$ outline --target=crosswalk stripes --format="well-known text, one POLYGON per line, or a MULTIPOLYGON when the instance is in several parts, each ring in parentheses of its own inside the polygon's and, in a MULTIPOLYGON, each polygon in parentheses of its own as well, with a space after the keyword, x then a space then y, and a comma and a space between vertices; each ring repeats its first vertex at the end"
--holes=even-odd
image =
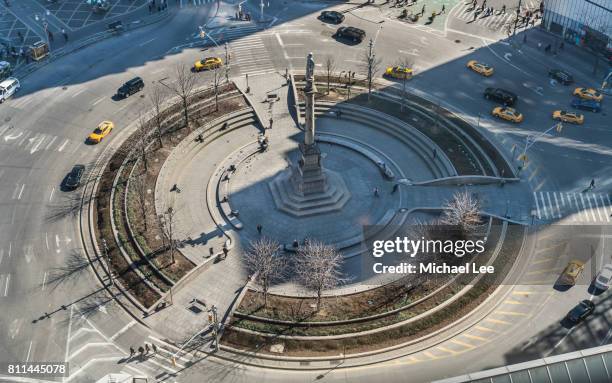
POLYGON ((12 129, 7 124, 0 127, 0 145, 6 145, 14 147, 32 154, 44 151, 54 151, 66 153, 75 153, 80 146, 79 142, 49 134, 34 132, 28 130, 12 129))
POLYGON ((268 51, 261 36, 254 34, 261 29, 257 26, 248 25, 250 26, 221 30, 216 33, 217 37, 222 37, 225 42, 229 40, 229 46, 231 57, 231 63, 238 66, 242 74, 250 74, 252 75, 275 72, 275 68, 268 51))
POLYGON ((470 22, 474 24, 480 25, 495 31, 500 31, 513 17, 513 12, 507 12, 504 14, 497 14, 497 10, 487 17, 482 17, 482 12, 474 21, 474 11, 467 11, 473 7, 472 4, 467 4, 463 3, 463 4, 452 9, 450 16, 457 18, 466 22, 470 22))
POLYGON ((556 192, 541 191, 533 193, 536 211, 536 217, 540 220, 555 220, 568 217, 571 222, 584 223, 610 223, 612 220, 612 202, 610 194, 587 192, 580 193, 574 192, 556 192))
POLYGON ((180 0, 179 5, 180 9, 181 8, 188 6, 201 6, 212 3, 216 2, 218 0, 180 0))

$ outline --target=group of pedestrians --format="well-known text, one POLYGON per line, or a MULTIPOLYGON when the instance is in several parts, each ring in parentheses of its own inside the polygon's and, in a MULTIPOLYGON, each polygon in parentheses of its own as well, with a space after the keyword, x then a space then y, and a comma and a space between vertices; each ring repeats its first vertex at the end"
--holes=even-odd
MULTIPOLYGON (((144 346, 139 346, 137 351, 139 352, 139 356, 142 358, 152 352, 153 355, 157 354, 158 350, 156 345, 152 342, 150 347, 148 343, 145 343, 144 346)), ((130 347, 130 358, 132 358, 136 355, 136 351, 134 347, 130 347)))

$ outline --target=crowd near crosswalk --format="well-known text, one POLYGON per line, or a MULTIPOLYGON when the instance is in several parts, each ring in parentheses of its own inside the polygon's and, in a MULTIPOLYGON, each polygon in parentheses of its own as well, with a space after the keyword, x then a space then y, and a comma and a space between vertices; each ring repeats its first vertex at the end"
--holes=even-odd
POLYGON ((578 192, 540 191, 534 192, 535 208, 535 217, 540 220, 555 221, 567 217, 567 221, 579 223, 608 223, 612 221, 612 196, 605 193, 598 193, 589 191, 578 192))
MULTIPOLYGON (((462 3, 452 9, 449 16, 460 19, 465 22, 482 26, 494 31, 502 31, 506 25, 513 22, 516 16, 516 9, 512 9, 508 8, 507 10, 495 9, 492 13, 487 15, 486 12, 481 12, 474 18, 478 5, 475 9, 473 3, 469 2, 470 3, 462 3)), ((529 0, 524 2, 523 3, 523 11, 528 10, 537 10, 540 2, 533 0, 529 0)))

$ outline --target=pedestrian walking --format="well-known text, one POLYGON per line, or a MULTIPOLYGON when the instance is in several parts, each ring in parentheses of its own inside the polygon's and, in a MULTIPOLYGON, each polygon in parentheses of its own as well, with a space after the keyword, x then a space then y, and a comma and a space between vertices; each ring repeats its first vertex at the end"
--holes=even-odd
POLYGON ((421 14, 424 15, 425 13, 426 8, 425 3, 422 7, 422 9, 421 14))
POLYGON ((149 346, 146 342, 145 344, 145 354, 148 354, 150 350, 149 346))
POLYGON ((61 31, 64 38, 64 41, 67 42, 68 40, 68 35, 65 30, 66 29, 62 29, 62 31, 61 31))
POLYGON ((394 194, 399 188, 399 184, 395 183, 397 184, 394 184, 392 189, 391 194, 394 194))
POLYGON ((486 6, 486 1, 488 0, 483 0, 482 6, 483 10, 486 6))
POLYGON ((506 13, 506 5, 503 5, 501 9, 501 13, 504 14, 506 13))
POLYGON ((292 244, 293 248, 297 248, 296 249, 299 247, 299 243, 297 239, 294 239, 294 240, 292 244))
POLYGON ((338 120, 339 118, 340 120, 341 116, 342 113, 340 109, 336 111, 336 116, 338 120))
POLYGON ((437 155, 437 150, 435 147, 433 150, 433 159, 436 159, 437 155))
POLYGON ((223 258, 225 259, 227 256, 229 251, 227 247, 224 245, 222 249, 224 256, 223 258))
POLYGON ((476 21, 478 14, 477 12, 474 12, 473 17, 473 21, 476 21))
POLYGON ((21 42, 23 42, 24 39, 22 33, 19 31, 17 31, 17 34, 21 42))
POLYGON ((373 191, 375 197, 379 197, 379 190, 376 186, 373 190, 373 191))
POLYGON ((444 14, 445 12, 445 6, 443 3, 441 10, 441 14, 444 14))
POLYGON ((133 347, 130 347, 130 357, 133 357, 135 355, 135 351, 133 347))
POLYGON ((591 190, 595 188, 595 181, 596 180, 592 179, 589 186, 589 190, 591 190))
POLYGON ((53 42, 54 40, 54 36, 53 34, 49 29, 48 33, 48 37, 50 42, 53 42))
POLYGON ((270 116, 269 123, 269 129, 272 129, 273 122, 273 118, 271 117, 270 116))
POLYGON ((261 235, 262 233, 262 225, 260 224, 258 224, 257 227, 258 234, 261 235))
POLYGON ((152 342, 152 347, 154 355, 155 354, 157 354, 158 350, 156 345, 153 343, 152 342))
POLYGON ((144 354, 144 349, 141 345, 138 349, 139 352, 141 356, 144 354))
POLYGON ((564 46, 564 42, 562 41, 559 46, 559 49, 562 50, 563 50, 564 46))

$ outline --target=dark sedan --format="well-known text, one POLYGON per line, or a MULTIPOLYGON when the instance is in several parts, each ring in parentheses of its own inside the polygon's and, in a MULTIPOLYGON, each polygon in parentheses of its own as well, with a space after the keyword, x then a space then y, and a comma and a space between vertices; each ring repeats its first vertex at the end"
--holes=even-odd
POLYGON ((583 300, 570 311, 567 315, 568 320, 574 323, 578 323, 582 321, 592 314, 595 308, 595 306, 593 302, 589 300, 583 300))
POLYGON ((64 183, 64 188, 67 190, 73 190, 77 189, 80 185, 83 174, 85 169, 85 165, 75 165, 70 172, 66 177, 64 183))
POLYGON ((574 80, 572 76, 568 73, 562 70, 558 69, 551 69, 548 74, 553 79, 564 85, 570 85, 574 80))
POLYGON ((574 108, 578 109, 591 111, 596 113, 601 111, 601 103, 593 100, 588 100, 576 98, 572 100, 571 105, 574 108))
POLYGON ((335 11, 324 11, 320 13, 319 19, 323 21, 328 21, 335 24, 339 24, 343 22, 345 18, 345 17, 342 13, 335 11))

